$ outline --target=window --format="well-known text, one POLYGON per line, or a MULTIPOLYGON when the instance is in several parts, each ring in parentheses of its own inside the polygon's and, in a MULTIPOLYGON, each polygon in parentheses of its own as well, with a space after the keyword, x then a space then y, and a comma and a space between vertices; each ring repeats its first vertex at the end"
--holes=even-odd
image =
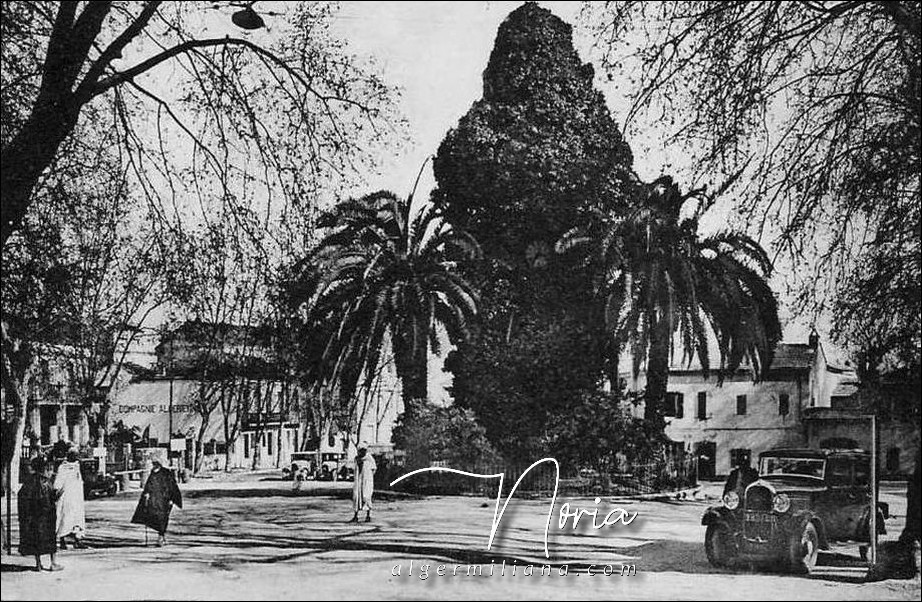
POLYGON ((747 399, 746 395, 738 395, 737 398, 737 412, 736 410, 737 415, 746 415, 747 411, 747 399))
POLYGON ((832 487, 842 487, 851 485, 852 477, 851 464, 844 458, 831 458, 827 463, 825 475, 827 484, 832 487))
POLYGON ((250 458, 250 447, 251 443, 250 438, 250 434, 244 434, 243 442, 244 444, 244 452, 243 454, 245 458, 250 458))
POLYGON ((781 393, 779 397, 778 407, 779 415, 783 416, 787 416, 789 412, 790 408, 789 395, 786 393, 781 393))
POLYGON ((824 468, 825 460, 818 458, 799 458, 777 457, 763 457, 761 460, 760 475, 791 475, 806 476, 820 478, 824 478, 824 468))
POLYGON ((707 420, 707 394, 704 390, 698 393, 697 406, 697 420, 707 420))
POLYGON ((676 392, 668 392, 666 398, 665 417, 684 418, 684 394, 676 392))
POLYGON ((886 470, 891 473, 900 471, 900 447, 892 447, 887 451, 886 458, 886 470))
POLYGON ((870 484, 870 462, 866 462, 856 461, 854 465, 854 485, 859 486, 866 486, 870 484))
POLYGON ((273 441, 273 433, 269 432, 271 433, 267 433, 267 448, 268 455, 273 455, 274 448, 273 441))
POLYGON ((744 448, 736 448, 730 450, 731 468, 739 466, 749 466, 751 461, 751 450, 744 448))

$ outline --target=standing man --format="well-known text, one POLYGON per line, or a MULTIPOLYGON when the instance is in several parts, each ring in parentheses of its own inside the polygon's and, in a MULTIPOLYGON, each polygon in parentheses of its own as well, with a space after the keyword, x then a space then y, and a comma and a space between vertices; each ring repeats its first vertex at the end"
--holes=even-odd
POLYGON ((922 495, 922 476, 920 476, 920 463, 922 463, 922 456, 917 452, 914 471, 907 484, 907 500, 906 525, 900 537, 900 541, 907 544, 912 548, 916 542, 920 542, 920 534, 922 534, 922 501, 919 500, 922 495))
POLYGON ((152 463, 153 467, 142 494, 131 522, 135 524, 142 524, 155 530, 158 534, 157 546, 163 546, 166 542, 165 536, 173 504, 182 509, 182 497, 175 479, 171 471, 164 469, 160 461, 155 459, 152 463))
POLYGON ((84 490, 77 451, 71 450, 67 452, 66 458, 60 465, 54 480, 54 487, 58 497, 56 506, 57 520, 57 535, 62 551, 67 549, 67 538, 72 537, 75 548, 84 548, 83 540, 86 531, 85 514, 84 490))
POLYGON ((758 480, 758 472, 751 467, 749 455, 744 455, 738 458, 736 467, 732 470, 725 485, 723 495, 735 490, 742 499, 746 488, 750 484, 758 480))
POLYGON ((358 516, 362 509, 366 511, 365 522, 371 522, 372 501, 374 482, 374 473, 377 467, 374 458, 367 451, 367 444, 363 443, 359 445, 355 463, 354 486, 353 492, 354 515, 350 522, 358 522, 358 516))
POLYGON ((22 555, 35 557, 35 571, 42 571, 41 555, 46 554, 50 555, 51 564, 47 570, 60 571, 63 567, 56 563, 56 496, 53 484, 54 468, 52 463, 39 456, 30 461, 32 472, 18 494, 18 507, 20 526, 19 550, 22 555))

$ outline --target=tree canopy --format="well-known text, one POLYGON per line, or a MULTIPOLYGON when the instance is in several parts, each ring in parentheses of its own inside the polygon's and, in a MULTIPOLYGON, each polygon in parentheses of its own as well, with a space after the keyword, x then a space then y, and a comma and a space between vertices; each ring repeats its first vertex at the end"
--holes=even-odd
POLYGON ((298 219, 298 212, 287 210, 292 205, 314 203, 321 185, 352 174, 366 155, 364 145, 392 134, 388 101, 393 92, 328 32, 332 7, 325 3, 298 3, 272 15, 273 35, 243 33, 231 25, 231 13, 240 9, 238 4, 221 2, 208 6, 176 2, 64 2, 7 2, 3 4, 2 165, 3 243, 20 227, 33 199, 55 182, 63 167, 84 157, 73 148, 95 144, 104 134, 111 137, 135 186, 159 211, 157 216, 169 227, 179 227, 184 203, 195 198, 222 197, 235 208, 245 208, 257 197, 267 217, 298 219))
MULTIPOLYGON (((785 254, 799 275, 797 307, 800 311, 834 308, 838 338, 848 344, 860 314, 849 307, 901 308, 914 317, 920 315, 920 265, 922 258, 918 212, 920 193, 920 147, 922 11, 920 2, 826 1, 780 2, 626 2, 586 3, 584 16, 611 80, 629 100, 627 131, 649 130, 686 155, 694 187, 722 175, 736 200, 735 205, 758 236, 771 242, 777 254, 785 254), (887 275, 875 281, 874 272, 887 275)), ((918 321, 910 320, 901 336, 920 344, 918 321)))
POLYGON ((385 190, 359 198, 345 200, 323 215, 317 224, 327 233, 297 266, 286 295, 301 316, 300 325, 306 334, 302 347, 306 381, 335 387, 348 400, 362 384, 367 388, 377 376, 389 346, 401 384, 407 421, 411 422, 415 408, 428 399, 428 350, 440 351, 439 328, 444 328, 453 342, 464 338, 477 313, 477 293, 457 270, 458 262, 479 256, 479 246, 469 235, 450 226, 429 206, 413 208, 412 195, 404 200, 385 190))
POLYGON ((631 172, 631 153, 599 92, 593 88, 593 67, 581 61, 573 45, 571 26, 534 3, 527 3, 511 13, 501 25, 484 75, 484 93, 446 136, 433 163, 437 186, 432 199, 450 223, 469 232, 482 245, 484 260, 461 265, 464 272, 481 290, 481 321, 472 339, 460 345, 447 364, 454 376, 453 393, 458 404, 476 410, 493 441, 505 454, 527 456, 543 442, 543 428, 551 411, 568 403, 578 392, 598 387, 604 365, 604 343, 598 306, 592 299, 589 277, 574 268, 572 260, 554 254, 554 243, 591 207, 626 207, 636 184, 631 172))

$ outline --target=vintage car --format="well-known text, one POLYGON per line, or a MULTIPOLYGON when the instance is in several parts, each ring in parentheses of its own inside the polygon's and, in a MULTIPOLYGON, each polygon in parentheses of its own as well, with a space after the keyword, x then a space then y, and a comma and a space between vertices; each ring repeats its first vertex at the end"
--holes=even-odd
POLYGON ((319 466, 317 479, 323 481, 346 480, 349 475, 349 467, 347 459, 347 454, 344 452, 324 452, 321 456, 321 461, 319 466))
POLYGON ((285 479, 296 480, 311 480, 316 478, 316 471, 318 452, 314 451, 306 452, 295 452, 291 454, 290 467, 283 468, 283 475, 285 479))
POLYGON ((118 492, 118 486, 115 478, 111 475, 103 473, 99 471, 99 460, 95 458, 80 459, 80 469, 83 482, 85 500, 103 496, 111 496, 118 492))
MULTIPOLYGON (((793 572, 809 572, 815 567, 819 549, 828 549, 830 542, 847 540, 869 542, 870 497, 870 454, 861 450, 778 449, 760 454, 758 469, 759 478, 741 491, 727 491, 722 506, 708 508, 701 520, 706 527, 705 548, 708 559, 714 566, 731 566, 738 561, 780 561, 793 572)), ((884 534, 884 520, 889 512, 886 504, 878 504, 877 531, 884 534)))

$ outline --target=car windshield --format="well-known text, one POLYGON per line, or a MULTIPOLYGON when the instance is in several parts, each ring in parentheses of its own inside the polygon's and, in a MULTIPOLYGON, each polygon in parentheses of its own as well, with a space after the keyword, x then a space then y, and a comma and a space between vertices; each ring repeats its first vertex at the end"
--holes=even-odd
POLYGON ((804 476, 822 479, 824 477, 825 465, 825 460, 817 458, 766 457, 761 459, 760 476, 804 476))

